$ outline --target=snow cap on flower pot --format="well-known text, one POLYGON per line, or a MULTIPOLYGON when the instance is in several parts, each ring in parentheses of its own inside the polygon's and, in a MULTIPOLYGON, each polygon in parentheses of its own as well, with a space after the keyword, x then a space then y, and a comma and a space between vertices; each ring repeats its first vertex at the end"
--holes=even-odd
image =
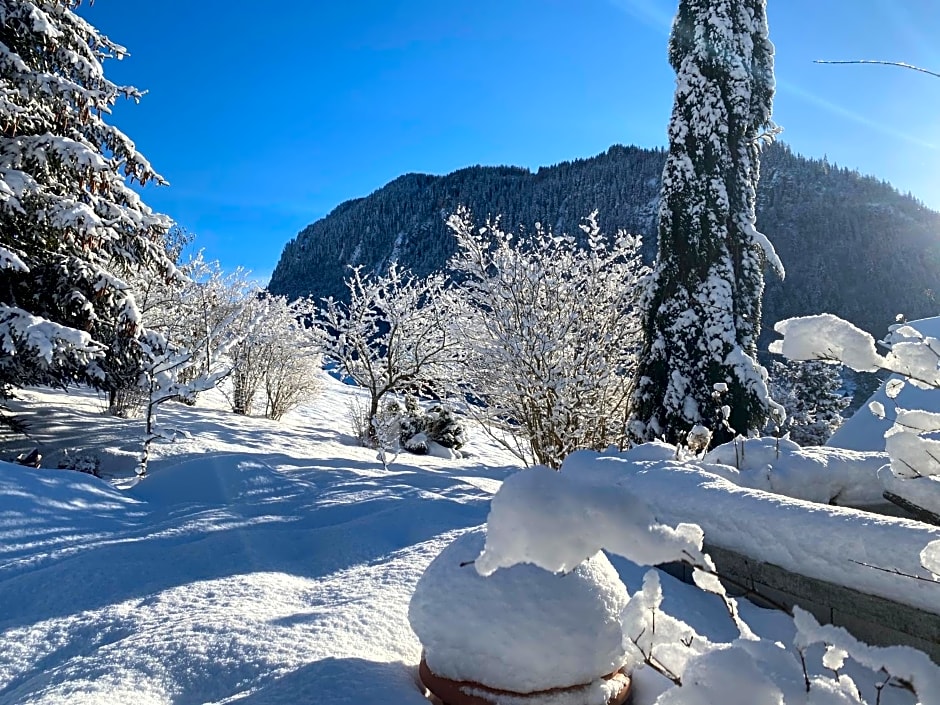
MULTIPOLYGON (((409 609, 409 620, 424 649, 422 673, 463 686, 459 690, 484 697, 466 702, 496 702, 485 698, 487 689, 503 694, 533 694, 546 691, 584 690, 585 701, 598 702, 598 694, 623 688, 628 679, 621 678, 619 685, 600 679, 620 670, 628 659, 623 647, 620 615, 628 600, 627 590, 609 560, 600 552, 567 574, 554 574, 527 563, 498 570, 487 578, 479 575, 472 564, 484 547, 485 533, 481 527, 461 535, 435 558, 417 584, 409 609)), ((599 702, 615 700, 604 696, 599 702)))

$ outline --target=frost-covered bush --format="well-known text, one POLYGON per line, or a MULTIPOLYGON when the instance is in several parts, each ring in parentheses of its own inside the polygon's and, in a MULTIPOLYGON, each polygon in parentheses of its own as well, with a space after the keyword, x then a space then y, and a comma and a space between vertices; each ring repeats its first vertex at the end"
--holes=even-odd
POLYGON ((321 391, 320 376, 322 369, 322 360, 320 354, 314 350, 285 343, 272 348, 264 376, 265 406, 265 417, 274 420, 280 420, 283 415, 313 398, 321 391))
POLYGON ((398 393, 441 393, 452 376, 461 352, 454 335, 450 310, 445 306, 448 290, 443 277, 437 274, 420 281, 392 263, 384 276, 365 276, 359 268, 353 268, 347 281, 350 297, 348 304, 331 299, 325 300, 315 321, 322 335, 321 347, 324 358, 337 364, 340 371, 369 393, 369 401, 361 427, 371 434, 375 417, 386 395, 398 393))
POLYGON ((842 382, 838 366, 821 361, 774 361, 771 366, 769 386, 772 399, 783 406, 786 416, 782 423, 769 425, 767 430, 777 435, 788 433, 791 439, 802 446, 823 445, 844 421, 841 412, 849 405, 851 398, 841 392, 842 382))
POLYGON ((250 415, 257 395, 263 391, 265 402, 265 416, 278 421, 285 413, 316 395, 320 388, 319 376, 322 369, 318 331, 308 324, 316 308, 308 299, 300 299, 290 302, 284 297, 258 294, 247 301, 246 309, 254 323, 249 331, 231 348, 232 372, 232 393, 229 400, 233 413, 250 415))
POLYGON ((528 464, 541 463, 557 468, 568 453, 581 448, 601 449, 624 442, 631 376, 640 339, 637 304, 646 272, 639 255, 640 239, 622 232, 608 239, 600 231, 594 214, 582 225, 586 243, 539 228, 529 236, 516 236, 501 229, 497 221, 477 229, 468 211, 460 210, 447 222, 457 238, 458 251, 450 265, 456 272, 461 285, 455 290, 457 331, 464 352, 459 391, 473 398, 466 411, 480 418, 495 439, 528 464))

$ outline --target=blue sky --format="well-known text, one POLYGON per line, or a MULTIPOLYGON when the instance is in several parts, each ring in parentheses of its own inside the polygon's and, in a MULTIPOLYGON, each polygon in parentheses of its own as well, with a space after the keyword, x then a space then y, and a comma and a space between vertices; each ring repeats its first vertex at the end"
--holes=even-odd
MULTIPOLYGON (((198 244, 227 268, 244 265, 266 281, 288 239, 346 199, 367 195, 404 172, 446 173, 472 164, 513 164, 531 168, 595 154, 616 143, 664 147, 675 77, 666 60, 666 39, 678 0, 351 0, 341 3, 301 0, 265 4, 210 0, 100 0, 80 13, 132 53, 125 61, 107 63, 110 78, 150 91, 139 104, 119 105, 113 118, 172 185, 144 190, 147 202, 196 234, 198 244)), ((817 65, 813 59, 879 59, 903 61, 940 71, 940 4, 935 0, 769 0, 770 33, 777 49, 775 119, 784 129, 783 138, 798 152, 880 177, 940 210, 940 79, 892 67, 817 65)))

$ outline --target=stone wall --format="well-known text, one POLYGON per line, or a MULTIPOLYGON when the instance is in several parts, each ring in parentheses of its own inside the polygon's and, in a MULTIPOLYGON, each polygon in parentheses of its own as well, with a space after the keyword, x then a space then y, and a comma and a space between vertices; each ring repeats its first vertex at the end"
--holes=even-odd
MULTIPOLYGON (((734 551, 706 545, 705 549, 712 557, 720 574, 728 578, 725 584, 730 594, 746 597, 758 605, 773 607, 797 605, 811 613, 821 622, 844 627, 861 641, 874 645, 885 646, 901 644, 911 646, 927 653, 936 663, 940 664, 940 615, 828 582, 789 571, 778 566, 748 557, 734 551)), ((659 567, 670 574, 691 584, 691 569, 681 562, 659 567)), ((898 576, 898 580, 913 579, 898 576)))

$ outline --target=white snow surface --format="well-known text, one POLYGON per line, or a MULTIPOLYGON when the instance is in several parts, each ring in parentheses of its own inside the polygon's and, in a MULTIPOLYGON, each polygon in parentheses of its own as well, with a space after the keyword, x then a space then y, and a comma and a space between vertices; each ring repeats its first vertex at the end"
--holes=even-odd
MULTIPOLYGON (((103 703, 110 705, 287 704, 425 705, 416 678, 422 646, 408 624, 408 603, 425 568, 455 537, 484 522, 492 496, 518 465, 476 429, 458 460, 401 454, 385 471, 372 450, 356 446, 347 429, 348 404, 358 391, 324 376, 322 396, 278 423, 232 415, 208 392, 194 408, 169 403, 161 411, 161 424, 180 430, 176 442, 155 442, 149 477, 130 487, 142 435, 142 421, 115 419, 104 413, 107 401, 93 394, 30 390, 11 403, 31 425, 32 438, 21 442, 4 439, 0 454, 3 459, 38 445, 50 469, 61 459, 97 454, 108 480, 54 469, 33 470, 0 462, 0 705, 53 705, 103 703)), ((738 633, 717 598, 660 573, 663 612, 655 620, 661 631, 676 617, 695 629, 694 647, 738 643, 738 633)), ((634 705, 702 702, 693 689, 677 689, 648 667, 634 673, 634 705)), ((791 645, 796 628, 789 617, 741 603, 741 614, 762 638, 791 645)), ((804 543, 825 543, 817 533, 822 520, 794 530, 796 519, 762 529, 772 541, 785 532, 803 532, 804 543)), ((614 556, 611 560, 625 585, 638 589, 647 570, 614 556)), ((845 664, 870 704, 878 675, 845 664)), ((674 456, 675 448, 650 443, 634 452, 662 461, 674 456)), ((909 705, 912 701, 898 688, 887 689, 881 705, 909 705)), ((678 511, 695 498, 682 481, 674 485, 678 511)), ((918 559, 936 569, 940 552, 932 542, 918 559)), ((807 659, 811 676, 823 674, 820 646, 807 659)), ((743 693, 751 681, 743 672, 728 683, 743 693)), ((774 663, 763 658, 757 669, 771 672, 774 663)), ((668 494, 669 477, 654 483, 668 494)), ((903 540, 883 555, 902 553, 903 540)), ((720 503, 716 514, 735 513, 720 503)), ((743 519, 728 526, 740 531, 743 519)))
MULTIPOLYGON (((239 417, 216 408, 163 407, 163 422, 189 431, 177 443, 156 444, 150 475, 128 491, 90 475, 0 463, 0 705, 99 703, 117 704, 222 703, 426 703, 416 684, 420 645, 407 622, 407 608, 415 583, 432 558, 460 531, 484 522, 489 497, 516 463, 472 432, 472 460, 458 461, 403 455, 385 471, 371 450, 354 445, 346 430, 347 402, 356 391, 325 377, 323 396, 282 423, 239 417)), ((46 456, 54 461, 64 446, 88 452, 100 445, 104 472, 132 473, 143 422, 114 419, 103 413, 107 401, 88 394, 75 397, 32 389, 19 404, 46 456)))
POLYGON ((530 564, 519 564, 482 577, 472 564, 484 547, 485 532, 478 528, 460 536, 435 559, 418 582, 409 610, 410 624, 421 641, 429 668, 436 674, 453 680, 475 682, 487 687, 519 693, 589 684, 623 666, 628 661, 622 643, 620 615, 628 600, 626 588, 605 554, 599 552, 567 574, 552 573, 530 564))
POLYGON ((724 444, 708 452, 703 459, 706 464, 719 464, 726 467, 712 467, 706 468, 738 485, 817 503, 856 507, 865 507, 884 504, 882 482, 879 478, 879 470, 889 462, 887 453, 873 451, 867 452, 816 446, 801 447, 789 439, 761 438, 742 439, 724 444))

